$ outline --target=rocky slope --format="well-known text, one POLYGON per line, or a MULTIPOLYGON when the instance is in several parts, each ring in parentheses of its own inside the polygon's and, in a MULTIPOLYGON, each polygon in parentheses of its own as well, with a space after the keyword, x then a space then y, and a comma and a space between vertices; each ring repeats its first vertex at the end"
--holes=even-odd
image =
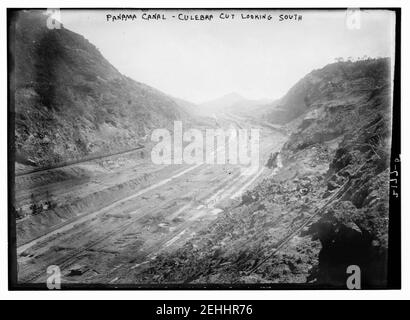
POLYGON ((10 38, 13 43, 11 57, 13 57, 11 74, 14 86, 15 137, 16 159, 19 163, 34 164, 40 166, 53 164, 75 159, 79 159, 91 154, 104 154, 134 147, 155 127, 167 127, 176 119, 185 119, 189 117, 187 111, 172 98, 151 87, 133 80, 121 74, 103 57, 96 47, 81 36, 64 28, 51 30, 46 27, 46 16, 39 10, 32 11, 19 11, 14 17, 11 24, 14 35, 10 38))
MULTIPOLYGON (((375 288, 386 286, 389 210, 389 173, 391 134, 391 88, 389 59, 373 60, 333 64, 313 72, 292 88, 282 101, 286 109, 275 110, 279 124, 287 122, 294 131, 279 153, 284 167, 275 171, 254 189, 244 195, 239 203, 226 206, 223 213, 209 226, 189 240, 183 248, 161 255, 134 275, 136 282, 185 283, 261 283, 265 284, 284 283, 308 284, 313 286, 346 288, 347 268, 350 264, 360 266, 362 275, 362 287, 375 288)), ((268 164, 273 170, 277 161, 272 161, 268 164)))
POLYGON ((273 103, 270 111, 264 115, 268 121, 278 124, 284 124, 304 114, 310 110, 314 110, 321 107, 321 104, 325 104, 330 101, 338 102, 338 100, 345 104, 354 103, 355 98, 363 91, 370 90, 381 90, 385 85, 390 73, 389 66, 385 59, 373 59, 354 62, 339 62, 328 65, 321 69, 315 70, 310 73, 294 85, 282 99, 273 103))

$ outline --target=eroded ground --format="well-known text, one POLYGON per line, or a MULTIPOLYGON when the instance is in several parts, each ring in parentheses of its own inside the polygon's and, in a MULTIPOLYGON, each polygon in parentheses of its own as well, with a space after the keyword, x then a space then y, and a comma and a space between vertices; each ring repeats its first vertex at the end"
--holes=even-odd
MULTIPOLYGON (((58 265, 63 273, 63 283, 135 283, 130 274, 165 252, 169 253, 176 250, 209 226, 212 221, 222 214, 225 206, 240 201, 242 195, 264 177, 275 171, 262 165, 257 171, 238 165, 153 165, 146 151, 138 151, 51 170, 16 177, 16 206, 26 212, 30 212, 30 204, 51 199, 52 208, 35 215, 29 214, 17 220, 17 230, 19 282, 24 283, 30 282, 43 283, 47 276, 47 266, 58 265)), ((261 130, 261 164, 265 163, 272 152, 280 150, 286 136, 265 126, 259 126, 261 130)), ((223 127, 234 126, 244 128, 252 126, 237 119, 226 119, 220 122, 223 127)))

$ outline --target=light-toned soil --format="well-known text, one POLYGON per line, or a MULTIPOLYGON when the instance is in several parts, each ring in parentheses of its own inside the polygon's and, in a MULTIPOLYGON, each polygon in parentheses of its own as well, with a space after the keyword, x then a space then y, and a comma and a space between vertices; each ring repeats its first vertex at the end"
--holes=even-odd
MULTIPOLYGON (((286 137, 282 134, 267 127, 261 127, 260 157, 262 166, 255 172, 249 175, 247 169, 240 165, 153 165, 148 153, 142 154, 138 151, 125 155, 117 155, 112 157, 18 177, 16 181, 16 205, 28 213, 33 193, 35 201, 44 201, 48 196, 58 207, 34 216, 30 215, 17 221, 18 281, 22 283, 45 282, 47 266, 58 265, 63 273, 63 283, 130 283, 127 272, 143 265, 163 252, 171 252, 180 247, 200 231, 206 229, 208 225, 222 213, 225 206, 238 200, 245 191, 251 188, 272 171, 263 166, 271 152, 279 151, 286 137), (83 270, 77 274, 71 270, 83 270)), ((223 127, 233 126, 246 128, 251 126, 236 119, 225 118, 220 121, 223 127)))

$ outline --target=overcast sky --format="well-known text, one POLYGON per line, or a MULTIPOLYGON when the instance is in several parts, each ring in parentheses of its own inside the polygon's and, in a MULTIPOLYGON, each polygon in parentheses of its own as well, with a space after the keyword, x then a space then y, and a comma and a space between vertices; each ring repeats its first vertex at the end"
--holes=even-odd
POLYGON ((223 10, 223 12, 236 14, 235 19, 222 21, 218 18, 221 11, 196 11, 191 14, 210 13, 214 15, 213 21, 181 21, 171 17, 184 11, 153 11, 149 13, 165 13, 168 19, 164 21, 144 21, 140 19, 142 11, 119 11, 128 14, 136 13, 138 17, 136 21, 107 21, 106 15, 120 12, 111 10, 62 11, 61 18, 65 27, 82 35, 98 47, 104 56, 122 73, 138 81, 143 82, 169 94, 197 103, 213 99, 231 92, 235 92, 252 99, 277 99, 284 95, 288 89, 307 73, 334 61, 335 57, 361 56, 366 55, 374 57, 393 56, 394 14, 386 11, 368 11, 361 14, 360 29, 350 29, 346 27, 346 11, 298 11, 294 12, 302 15, 302 21, 278 21, 278 15, 285 13, 276 11, 264 12, 272 14, 272 20, 242 20, 239 13, 262 13, 255 11, 248 12, 223 10))

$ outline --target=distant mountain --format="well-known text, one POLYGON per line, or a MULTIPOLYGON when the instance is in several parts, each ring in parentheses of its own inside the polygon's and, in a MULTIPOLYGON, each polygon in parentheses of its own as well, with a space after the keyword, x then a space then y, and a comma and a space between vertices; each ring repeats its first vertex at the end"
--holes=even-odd
POLYGON ((230 93, 223 96, 203 103, 199 104, 199 106, 203 111, 211 113, 216 112, 218 112, 222 110, 230 107, 234 104, 242 101, 246 99, 242 97, 242 96, 236 93, 230 93))
POLYGON ((97 48, 82 36, 63 28, 49 30, 46 25, 46 17, 40 10, 19 11, 13 18, 11 26, 13 47, 11 62, 15 105, 15 143, 17 154, 17 160, 23 162, 28 159, 38 165, 52 164, 73 159, 80 159, 86 155, 108 153, 137 146, 140 138, 145 136, 154 128, 170 126, 177 119, 189 119, 190 117, 185 106, 180 105, 178 101, 151 87, 133 80, 123 75, 104 58, 97 48))
POLYGON ((234 104, 227 108, 227 111, 244 116, 257 119, 261 119, 267 113, 271 111, 273 106, 275 106, 278 102, 278 100, 258 99, 260 100, 244 100, 234 104))
POLYGON ((254 109, 255 107, 264 105, 270 102, 270 100, 264 99, 254 100, 248 99, 244 97, 237 93, 229 93, 219 98, 200 104, 199 107, 203 110, 209 112, 223 112, 242 113, 246 113, 254 109))

